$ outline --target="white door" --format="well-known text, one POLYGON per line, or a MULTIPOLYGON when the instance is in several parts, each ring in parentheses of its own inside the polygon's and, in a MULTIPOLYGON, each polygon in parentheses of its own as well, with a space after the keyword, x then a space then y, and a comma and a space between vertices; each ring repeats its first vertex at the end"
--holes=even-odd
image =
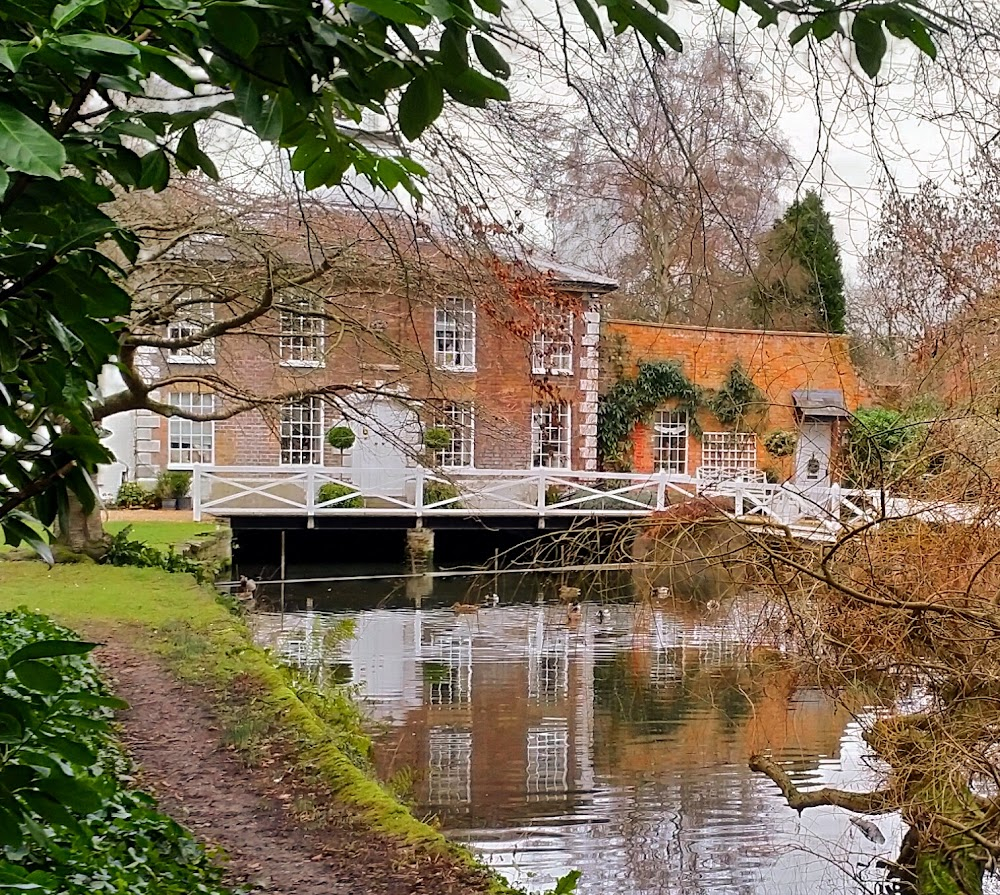
POLYGON ((795 483, 804 489, 815 484, 827 488, 830 484, 830 465, 832 449, 832 425, 831 421, 805 420, 800 424, 799 438, 796 453, 795 483))
POLYGON ((419 422, 415 413, 397 401, 383 398, 366 398, 353 402, 355 418, 349 423, 356 436, 356 441, 352 449, 352 479, 355 486, 367 493, 377 493, 396 497, 403 496, 407 477, 406 472, 420 439, 419 422))

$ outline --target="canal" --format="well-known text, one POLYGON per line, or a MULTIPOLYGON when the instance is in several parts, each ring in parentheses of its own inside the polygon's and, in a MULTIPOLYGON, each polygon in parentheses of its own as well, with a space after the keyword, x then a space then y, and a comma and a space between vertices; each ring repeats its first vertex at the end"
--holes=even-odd
MULTIPOLYGON (((691 895, 704 892, 773 895, 878 891, 881 861, 895 858, 902 831, 897 817, 878 818, 886 843, 871 843, 840 809, 816 809, 800 816, 788 809, 770 781, 746 769, 750 752, 770 749, 800 787, 827 784, 861 790, 874 779, 857 719, 786 669, 778 643, 748 657, 747 641, 761 642, 760 630, 780 628, 780 617, 751 594, 698 606, 637 598, 628 575, 577 580, 584 601, 578 614, 559 600, 559 580, 533 574, 412 580, 387 578, 288 586, 283 611, 263 611, 254 618, 258 640, 320 679, 353 685, 371 717, 380 775, 404 790, 418 816, 435 816, 449 837, 466 843, 514 884, 541 891, 572 868, 584 872, 578 891, 587 895, 691 895)), ((398 573, 392 566, 296 566, 295 577, 398 573)))

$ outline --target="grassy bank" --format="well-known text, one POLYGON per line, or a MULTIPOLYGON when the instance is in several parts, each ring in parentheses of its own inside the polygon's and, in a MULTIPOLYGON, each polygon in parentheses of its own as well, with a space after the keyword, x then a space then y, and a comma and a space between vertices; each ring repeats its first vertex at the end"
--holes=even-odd
MULTIPOLYGON (((332 792, 371 829, 470 867, 474 862, 470 854, 446 840, 439 831, 415 818, 373 778, 369 764, 370 742, 361 730, 359 713, 347 695, 321 693, 286 669, 276 667, 265 652, 254 645, 244 624, 217 601, 211 588, 198 585, 191 577, 152 569, 119 568, 86 564, 47 566, 40 563, 19 563, 0 566, 0 610, 24 606, 50 616, 97 640, 113 637, 163 655, 177 674, 212 695, 228 739, 251 762, 264 755, 282 755, 302 782, 319 796, 332 792)), ((511 891, 495 879, 485 881, 482 890, 511 891)))

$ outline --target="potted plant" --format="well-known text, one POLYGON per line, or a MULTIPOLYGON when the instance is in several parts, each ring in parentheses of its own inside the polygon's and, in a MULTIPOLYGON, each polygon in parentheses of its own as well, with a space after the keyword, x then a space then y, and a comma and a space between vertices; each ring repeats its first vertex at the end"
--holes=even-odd
POLYGON ((155 494, 161 509, 173 510, 177 508, 177 501, 173 494, 172 470, 163 470, 158 474, 154 490, 155 494))
POLYGON ((162 509, 191 509, 191 499, 189 495, 191 480, 191 473, 178 470, 164 470, 158 475, 155 488, 156 496, 162 509))
POLYGON ((192 499, 190 495, 190 491, 192 476, 191 472, 181 471, 173 471, 171 482, 172 486, 171 491, 176 503, 177 509, 188 510, 192 508, 192 499))
POLYGON ((352 429, 344 425, 340 425, 331 428, 326 435, 326 440, 329 445, 340 451, 341 466, 343 466, 343 454, 345 450, 349 450, 355 444, 356 436, 352 429))

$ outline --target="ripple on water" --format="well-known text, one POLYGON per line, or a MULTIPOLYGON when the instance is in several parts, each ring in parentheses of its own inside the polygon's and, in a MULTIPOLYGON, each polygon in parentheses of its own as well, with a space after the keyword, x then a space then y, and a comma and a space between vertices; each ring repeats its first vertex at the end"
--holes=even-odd
POLYGON ((296 613, 259 618, 259 638, 291 661, 356 685, 382 726, 378 735, 380 770, 388 776, 408 767, 418 813, 436 813, 449 836, 469 844, 515 884, 539 891, 572 868, 583 870, 579 891, 588 895, 689 895, 702 892, 747 895, 790 895, 861 891, 840 868, 870 865, 878 855, 890 856, 900 834, 897 819, 879 820, 890 842, 880 849, 860 836, 843 813, 834 809, 798 816, 784 805, 772 784, 745 767, 750 750, 770 747, 800 786, 846 783, 874 773, 865 764, 859 728, 815 691, 797 693, 774 671, 766 680, 747 671, 734 615, 713 620, 624 605, 615 606, 610 623, 596 620, 596 606, 586 606, 579 621, 569 624, 565 606, 515 603, 459 615, 442 608, 296 613), (355 637, 332 645, 324 634, 346 617, 355 622, 355 637))

